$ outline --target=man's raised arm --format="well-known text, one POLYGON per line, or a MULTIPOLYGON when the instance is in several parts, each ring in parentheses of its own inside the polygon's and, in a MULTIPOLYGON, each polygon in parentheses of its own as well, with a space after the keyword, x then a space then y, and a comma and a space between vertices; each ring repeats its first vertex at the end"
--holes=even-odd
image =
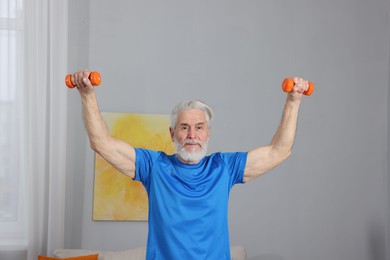
POLYGON ((304 80, 301 78, 294 78, 295 85, 292 91, 287 96, 280 124, 270 144, 266 146, 258 147, 248 152, 247 162, 244 174, 244 181, 248 181, 269 171, 278 165, 289 157, 293 146, 296 132, 299 108, 303 93, 308 89, 308 81, 304 80))
POLYGON ((123 141, 113 138, 110 134, 106 124, 103 119, 100 113, 94 88, 88 78, 90 73, 87 69, 83 71, 72 74, 71 79, 73 83, 77 88, 80 94, 82 104, 84 124, 88 134, 91 148, 108 162, 121 172, 133 178, 135 177, 135 150, 131 145, 123 141))

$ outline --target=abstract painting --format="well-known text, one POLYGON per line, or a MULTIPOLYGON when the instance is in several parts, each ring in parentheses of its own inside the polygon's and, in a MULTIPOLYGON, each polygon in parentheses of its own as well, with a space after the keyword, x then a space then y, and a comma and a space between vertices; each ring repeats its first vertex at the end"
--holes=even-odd
MULTIPOLYGON (((133 180, 129 177, 121 173, 108 163, 100 156, 96 153, 95 158, 94 192, 93 211, 93 220, 124 221, 147 221, 148 215, 148 200, 146 191, 141 183, 133 180)), ((111 135, 130 144, 134 147, 163 151, 168 154, 173 154, 175 149, 170 137, 169 132, 170 119, 168 115, 150 114, 109 113, 102 113, 103 118, 107 125, 111 135)))

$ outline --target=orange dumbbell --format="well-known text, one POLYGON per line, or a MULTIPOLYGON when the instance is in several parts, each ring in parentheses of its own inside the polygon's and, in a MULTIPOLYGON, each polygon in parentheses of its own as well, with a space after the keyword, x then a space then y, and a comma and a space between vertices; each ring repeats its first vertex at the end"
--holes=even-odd
MULTIPOLYGON (((89 77, 88 77, 91 82, 93 86, 99 86, 101 82, 101 77, 99 73, 100 72, 95 71, 90 73, 89 77)), ((75 88, 75 85, 72 83, 71 78, 71 74, 68 74, 65 78, 65 84, 66 84, 68 88, 75 88)))
MULTIPOLYGON (((284 92, 291 92, 295 84, 292 78, 285 78, 282 83, 282 88, 284 92)), ((314 84, 311 82, 307 83, 309 84, 308 89, 302 94, 309 96, 313 93, 314 89, 314 84)))

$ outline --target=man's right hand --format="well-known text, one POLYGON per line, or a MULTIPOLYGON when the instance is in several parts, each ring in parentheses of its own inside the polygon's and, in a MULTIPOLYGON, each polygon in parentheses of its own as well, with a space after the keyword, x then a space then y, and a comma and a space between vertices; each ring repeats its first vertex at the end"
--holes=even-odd
POLYGON ((89 78, 89 76, 91 72, 87 69, 86 70, 80 71, 73 74, 71 76, 72 83, 75 85, 81 95, 87 95, 90 93, 94 92, 94 87, 91 82, 89 78))

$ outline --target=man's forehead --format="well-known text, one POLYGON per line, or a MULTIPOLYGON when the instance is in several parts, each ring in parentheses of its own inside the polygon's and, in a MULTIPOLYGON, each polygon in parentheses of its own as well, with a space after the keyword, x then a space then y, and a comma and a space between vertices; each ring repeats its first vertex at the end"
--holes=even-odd
POLYGON ((190 110, 186 110, 179 113, 178 118, 177 124, 206 124, 207 122, 205 114, 203 111, 196 109, 188 109, 190 110))

